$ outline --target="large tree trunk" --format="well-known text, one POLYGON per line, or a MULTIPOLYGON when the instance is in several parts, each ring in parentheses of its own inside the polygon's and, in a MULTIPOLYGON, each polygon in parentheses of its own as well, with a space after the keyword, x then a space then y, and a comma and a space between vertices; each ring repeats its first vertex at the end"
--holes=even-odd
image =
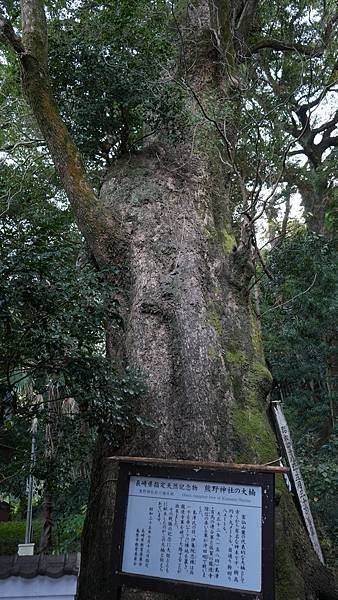
POLYGON ((330 237, 330 234, 327 229, 326 214, 332 203, 332 192, 325 177, 318 169, 317 171, 313 170, 310 174, 309 181, 299 181, 298 186, 301 194, 305 220, 308 231, 326 237, 330 237))
MULTIPOLYGON (((210 16, 208 3, 202 0, 190 13, 190 19, 185 25, 185 70, 189 73, 188 86, 193 92, 185 107, 190 117, 184 131, 184 139, 174 146, 162 137, 136 156, 121 159, 109 174, 101 192, 101 201, 111 212, 126 242, 124 255, 118 259, 120 265, 125 261, 124 289, 119 301, 124 321, 124 337, 110 336, 110 348, 121 356, 143 373, 148 389, 136 408, 139 414, 156 423, 156 429, 138 428, 131 432, 119 452, 132 455, 226 461, 266 463, 278 458, 277 444, 268 419, 266 398, 270 388, 271 377, 264 363, 257 320, 249 297, 248 286, 252 273, 250 242, 244 227, 242 240, 235 240, 231 218, 230 176, 221 158, 226 155, 217 126, 204 115, 223 114, 225 98, 229 93, 229 73, 219 66, 219 49, 215 41, 221 39, 233 59, 234 49, 227 35, 226 22, 230 18, 225 9, 218 12, 216 2, 210 16), (193 47, 188 44, 193 31, 193 47)), ((79 600, 108 600, 111 596, 112 584, 111 555, 114 542, 113 519, 115 471, 103 458, 112 451, 100 439, 93 469, 92 488, 83 540, 82 564, 78 596, 79 600)), ((277 501, 281 508, 277 520, 277 600, 306 600, 333 597, 327 575, 311 549, 292 501, 281 479, 278 483, 277 501)), ((152 598, 164 597, 157 594, 125 591, 123 597, 152 598)), ((238 2, 228 9, 234 19, 238 2)))
MULTIPOLYGON (((127 314, 125 319, 126 359, 144 374, 149 389, 137 408, 140 414, 156 422, 157 429, 140 428, 132 432, 121 452, 132 455, 265 463, 274 460, 279 456, 267 416, 266 396, 270 386, 270 376, 264 364, 261 348, 259 328, 246 289, 247 269, 234 250, 230 224, 226 219, 228 196, 223 175, 215 170, 214 161, 198 148, 186 162, 178 149, 172 154, 153 148, 133 158, 121 161, 103 187, 102 199, 120 219, 129 242, 129 283, 126 293, 127 314)), ((83 555, 78 600, 107 600, 111 595, 111 555, 114 542, 113 521, 114 469, 102 459, 110 450, 100 443, 93 470, 92 488, 83 542, 83 555)), ((278 599, 306 600, 330 597, 330 581, 311 549, 283 480, 278 482, 277 500, 282 509, 277 518, 277 561, 278 599), (324 586, 328 595, 315 593, 324 586)), ((137 598, 158 596, 138 593, 137 598)), ((209 151, 212 144, 209 130, 209 151)))
MULTIPOLYGON (((140 414, 155 421, 157 429, 141 428, 132 432, 121 452, 133 455, 263 463, 275 460, 279 456, 267 416, 266 396, 270 385, 270 376, 263 362, 259 330, 245 287, 245 265, 238 266, 236 254, 232 249, 230 226, 225 217, 228 196, 220 175, 215 172, 213 161, 198 152, 181 168, 183 156, 164 154, 160 159, 150 150, 130 160, 121 161, 103 188, 102 198, 120 217, 130 242, 128 267, 130 274, 128 290, 129 313, 125 320, 126 352, 129 362, 142 370, 149 389, 137 408, 140 414)), ((92 488, 83 542, 83 553, 78 600, 108 600, 111 596, 111 555, 114 542, 113 522, 114 469, 102 459, 110 452, 101 442, 94 462, 92 488)), ((330 597, 330 581, 311 549, 292 501, 281 479, 278 483, 277 500, 281 507, 277 520, 277 562, 278 600, 300 600, 330 597), (317 595, 316 591, 324 588, 327 594, 317 595)), ((138 592, 136 598, 158 596, 138 592)))

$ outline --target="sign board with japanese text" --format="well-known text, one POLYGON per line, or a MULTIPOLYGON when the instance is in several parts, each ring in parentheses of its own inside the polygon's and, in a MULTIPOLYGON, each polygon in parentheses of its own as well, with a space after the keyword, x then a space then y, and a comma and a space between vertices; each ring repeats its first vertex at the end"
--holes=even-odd
POLYGON ((272 600, 274 596, 273 587, 273 517, 274 475, 270 473, 226 471, 202 467, 193 469, 169 466, 126 463, 120 464, 116 503, 114 532, 117 537, 114 549, 114 576, 116 587, 116 599, 122 586, 176 593, 180 597, 193 592, 198 598, 257 599, 272 600))
POLYGON ((291 474, 302 515, 313 547, 320 561, 324 564, 324 560, 315 525, 312 515, 309 502, 301 472, 296 456, 290 432, 284 413, 281 402, 272 402, 272 410, 280 440, 288 462, 290 466, 291 474))

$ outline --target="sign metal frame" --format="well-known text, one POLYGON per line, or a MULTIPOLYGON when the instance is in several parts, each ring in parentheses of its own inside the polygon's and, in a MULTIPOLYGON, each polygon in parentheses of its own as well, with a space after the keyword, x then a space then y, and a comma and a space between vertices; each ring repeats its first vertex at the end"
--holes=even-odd
POLYGON ((114 522, 114 545, 112 555, 113 581, 112 600, 120 600, 122 587, 160 592, 176 595, 182 598, 189 597, 193 594, 201 600, 235 600, 274 600, 274 471, 260 471, 257 465, 257 472, 251 464, 252 470, 229 470, 214 468, 202 463, 196 468, 181 465, 173 465, 169 460, 167 464, 163 460, 156 464, 156 459, 149 464, 146 460, 143 464, 140 458, 136 463, 124 457, 123 461, 119 462, 119 470, 116 491, 114 522), (247 591, 230 588, 163 578, 145 575, 123 572, 122 565, 128 501, 129 481, 131 476, 139 476, 143 478, 151 477, 220 483, 239 484, 262 487, 262 571, 261 576, 262 588, 260 592, 254 591, 247 591))

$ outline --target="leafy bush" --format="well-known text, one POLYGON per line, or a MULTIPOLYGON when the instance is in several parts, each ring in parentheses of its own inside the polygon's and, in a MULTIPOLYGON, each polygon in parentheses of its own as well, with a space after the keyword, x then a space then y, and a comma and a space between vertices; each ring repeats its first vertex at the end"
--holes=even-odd
MULTIPOLYGON (((0 555, 9 555, 16 554, 18 550, 18 543, 24 543, 25 539, 25 535, 26 521, 10 521, 8 522, 0 522, 0 555)), ((33 532, 32 541, 36 544, 35 548, 37 548, 39 544, 42 526, 41 520, 33 520, 32 527, 33 525, 33 532)))
POLYGON ((71 515, 59 521, 57 527, 57 547, 56 549, 58 553, 80 551, 80 542, 85 516, 84 511, 83 513, 71 515))
MULTIPOLYGON (((44 481, 53 497, 53 520, 67 516, 71 510, 76 514, 87 500, 92 452, 98 430, 114 441, 131 419, 134 400, 142 391, 142 384, 137 374, 127 369, 123 376, 117 373, 105 352, 105 326, 108 312, 112 322, 117 312, 112 297, 116 291, 112 283, 113 272, 98 271, 83 247, 80 234, 73 222, 70 210, 58 198, 58 189, 48 181, 49 167, 41 165, 38 177, 29 171, 23 176, 19 169, 7 164, 0 175, 0 211, 3 215, 0 224, 0 438, 1 492, 23 500, 26 496, 26 482, 31 460, 31 426, 33 417, 38 419, 35 474, 37 482, 44 481), (10 181, 17 191, 8 207, 3 195, 10 181), (81 263, 81 268, 76 268, 77 257, 81 263)), ((39 482, 36 489, 37 500, 41 502, 44 488, 39 482)))

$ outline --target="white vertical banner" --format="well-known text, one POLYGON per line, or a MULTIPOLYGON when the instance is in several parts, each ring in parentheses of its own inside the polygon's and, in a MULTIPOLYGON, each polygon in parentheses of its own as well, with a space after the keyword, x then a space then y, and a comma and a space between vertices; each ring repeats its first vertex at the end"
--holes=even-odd
POLYGON ((314 549, 320 561, 324 564, 323 556, 317 534, 311 511, 304 483, 295 453, 290 433, 284 413, 280 402, 272 402, 272 408, 273 414, 290 468, 292 478, 308 533, 314 549))

